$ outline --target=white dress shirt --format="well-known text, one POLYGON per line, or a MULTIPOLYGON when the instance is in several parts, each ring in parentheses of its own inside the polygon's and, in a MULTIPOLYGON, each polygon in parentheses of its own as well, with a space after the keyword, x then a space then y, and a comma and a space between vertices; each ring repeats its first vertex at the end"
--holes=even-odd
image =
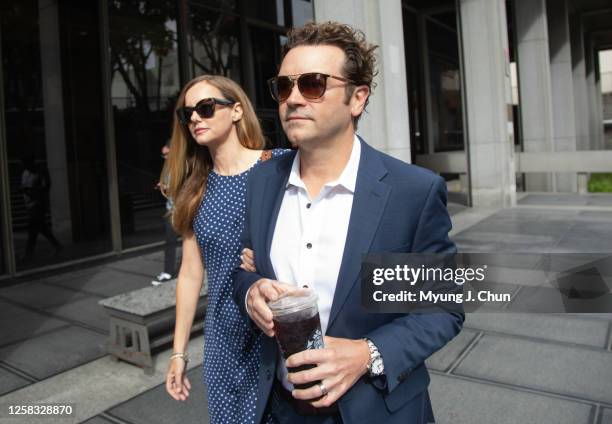
MULTIPOLYGON (((316 198, 310 199, 305 185, 300 176, 300 152, 295 156, 276 223, 270 253, 271 262, 278 281, 296 285, 300 287, 306 285, 315 290, 318 296, 318 304, 322 333, 326 333, 328 321, 343 255, 352 206, 360 157, 361 148, 359 139, 355 136, 349 160, 338 179, 324 185, 316 198)), ((294 389, 287 379, 287 371, 282 360, 277 371, 277 376, 288 390, 294 389)))

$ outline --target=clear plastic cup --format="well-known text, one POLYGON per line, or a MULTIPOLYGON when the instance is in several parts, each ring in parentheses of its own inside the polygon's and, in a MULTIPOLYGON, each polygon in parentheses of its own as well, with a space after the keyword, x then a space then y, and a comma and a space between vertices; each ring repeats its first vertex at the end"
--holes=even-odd
MULTIPOLYGON (((323 338, 317 304, 318 297, 312 289, 304 288, 285 293, 276 300, 269 302, 268 307, 272 310, 275 335, 281 351, 285 359, 294 354, 309 349, 319 349, 324 347, 323 338)), ((297 372, 315 367, 311 364, 287 369, 290 372, 297 372)), ((317 384, 317 381, 302 385, 294 385, 299 389, 307 388, 317 384)))

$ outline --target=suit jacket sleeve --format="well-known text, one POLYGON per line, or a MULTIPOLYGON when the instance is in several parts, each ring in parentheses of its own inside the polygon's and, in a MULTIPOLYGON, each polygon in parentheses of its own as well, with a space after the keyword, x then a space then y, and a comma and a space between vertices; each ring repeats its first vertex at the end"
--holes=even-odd
MULTIPOLYGON (((441 312, 439 313, 411 313, 396 319, 366 335, 377 347, 382 356, 385 370, 385 379, 374 379, 373 383, 381 389, 385 388, 391 393, 400 383, 408 377, 411 371, 421 365, 426 359, 452 339, 461 329, 464 319, 464 314, 441 312)), ((454 243, 449 239, 448 234, 452 226, 446 206, 446 187, 443 178, 437 177, 432 184, 424 206, 420 215, 413 243, 413 252, 444 253, 452 253, 457 252, 454 243)))
MULTIPOLYGON (((240 263, 234 268, 233 275, 233 298, 243 316, 252 323, 246 309, 246 298, 248 290, 255 282, 264 277, 256 273, 246 271, 240 268, 240 263)), ((246 248, 253 249, 251 232, 252 210, 251 206, 253 194, 253 181, 256 180, 256 174, 254 171, 249 177, 247 182, 246 199, 245 223, 241 237, 241 249, 246 248)), ((255 252, 256 267, 259 269, 257 265, 258 260, 257 252, 255 252)))

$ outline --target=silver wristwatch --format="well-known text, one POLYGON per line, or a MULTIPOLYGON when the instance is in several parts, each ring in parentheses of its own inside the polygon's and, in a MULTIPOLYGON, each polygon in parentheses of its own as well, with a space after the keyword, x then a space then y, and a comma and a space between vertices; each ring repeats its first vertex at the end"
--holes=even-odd
POLYGON ((371 340, 366 338, 364 339, 367 343, 369 348, 370 354, 370 360, 367 365, 367 370, 370 376, 379 376, 384 374, 384 366, 382 357, 378 349, 371 340))

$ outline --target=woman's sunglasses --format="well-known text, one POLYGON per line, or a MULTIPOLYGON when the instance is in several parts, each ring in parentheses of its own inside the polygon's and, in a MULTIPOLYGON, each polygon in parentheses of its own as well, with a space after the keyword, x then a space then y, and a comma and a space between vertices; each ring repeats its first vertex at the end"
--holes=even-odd
POLYGON ((320 98, 324 95, 327 87, 327 78, 333 78, 351 84, 355 84, 355 82, 345 78, 321 73, 306 73, 299 75, 278 76, 268 80, 269 89, 272 96, 279 103, 284 101, 290 96, 296 81, 299 90, 302 96, 307 99, 312 100, 320 98))
POLYGON ((181 124, 186 125, 191 121, 191 117, 194 111, 197 113, 200 118, 205 119, 210 118, 214 115, 215 109, 215 105, 221 105, 228 106, 234 104, 236 101, 216 98, 206 98, 201 100, 193 107, 182 107, 176 110, 177 118, 181 124))

